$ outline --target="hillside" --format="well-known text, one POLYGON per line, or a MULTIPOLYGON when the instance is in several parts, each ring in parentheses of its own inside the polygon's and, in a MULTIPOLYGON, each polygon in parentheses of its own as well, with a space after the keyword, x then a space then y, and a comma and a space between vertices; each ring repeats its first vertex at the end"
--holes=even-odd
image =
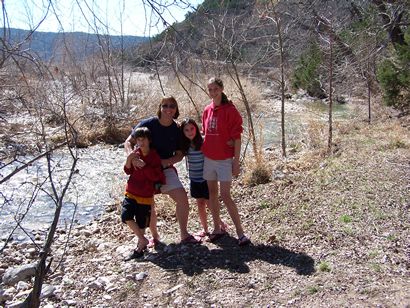
MULTIPOLYGON (((22 46, 19 46, 19 50, 23 50, 27 51, 35 57, 39 57, 46 62, 52 59, 55 61, 61 60, 67 52, 65 45, 73 54, 76 59, 81 60, 95 53, 99 50, 99 44, 106 44, 115 49, 135 47, 148 39, 146 37, 132 36, 100 36, 101 42, 96 34, 92 34, 80 32, 68 32, 64 33, 46 32, 42 32, 36 31, 29 36, 30 32, 26 30, 16 29, 10 28, 6 33, 8 39, 4 40, 9 42, 11 48, 15 45, 23 42, 22 46)), ((0 28, 0 38, 3 39, 4 29, 0 28)))

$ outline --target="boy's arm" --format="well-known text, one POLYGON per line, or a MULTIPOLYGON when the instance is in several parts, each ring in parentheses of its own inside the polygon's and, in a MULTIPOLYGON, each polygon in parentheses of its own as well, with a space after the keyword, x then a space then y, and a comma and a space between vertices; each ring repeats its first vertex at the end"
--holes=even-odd
POLYGON ((133 152, 132 152, 128 154, 126 161, 124 165, 124 170, 126 174, 130 174, 132 173, 133 165, 132 163, 133 159, 137 157, 135 153, 133 152))
POLYGON ((234 154, 232 170, 232 175, 236 177, 237 176, 239 175, 240 171, 240 167, 239 165, 240 161, 241 143, 241 138, 234 140, 234 154))
POLYGON ((161 160, 158 155, 157 157, 148 162, 146 162, 146 165, 140 170, 142 170, 145 177, 151 181, 155 182, 163 180, 163 173, 161 164, 161 160))

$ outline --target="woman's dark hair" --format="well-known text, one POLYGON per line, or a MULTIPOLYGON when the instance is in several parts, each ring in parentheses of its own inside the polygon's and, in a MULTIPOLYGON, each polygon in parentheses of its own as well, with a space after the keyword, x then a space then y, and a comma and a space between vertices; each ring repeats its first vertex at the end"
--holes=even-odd
POLYGON ((174 116, 172 117, 175 119, 177 119, 179 116, 180 115, 177 101, 176 100, 173 96, 164 96, 161 100, 159 105, 158 108, 157 115, 160 120, 161 116, 161 107, 166 101, 170 101, 169 102, 176 105, 176 112, 174 116))
POLYGON ((186 155, 191 145, 191 140, 185 136, 184 132, 183 131, 185 126, 189 124, 191 124, 195 127, 196 131, 195 137, 192 141, 195 150, 200 150, 201 147, 203 143, 203 139, 200 133, 199 127, 198 126, 196 122, 191 118, 186 118, 181 122, 180 127, 182 133, 181 136, 181 142, 180 147, 181 145, 181 151, 186 155))
MULTIPOLYGON (((208 80, 208 85, 212 84, 216 84, 218 86, 222 88, 223 91, 224 87, 223 82, 220 78, 214 77, 213 77, 208 80)), ((225 104, 230 102, 228 98, 224 92, 222 92, 221 103, 221 104, 225 104)))

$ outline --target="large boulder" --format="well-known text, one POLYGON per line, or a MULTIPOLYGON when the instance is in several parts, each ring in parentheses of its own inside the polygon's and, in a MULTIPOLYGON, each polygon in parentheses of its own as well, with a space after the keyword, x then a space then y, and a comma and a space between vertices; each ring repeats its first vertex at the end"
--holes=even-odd
POLYGON ((37 263, 31 263, 33 264, 28 264, 13 268, 11 268, 7 269, 3 276, 2 281, 3 283, 8 285, 12 285, 20 281, 26 280, 32 277, 36 274, 37 263))

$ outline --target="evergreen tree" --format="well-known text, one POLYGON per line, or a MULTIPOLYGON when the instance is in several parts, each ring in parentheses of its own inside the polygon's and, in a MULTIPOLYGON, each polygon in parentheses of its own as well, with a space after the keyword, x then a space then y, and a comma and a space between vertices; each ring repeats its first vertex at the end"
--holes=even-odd
POLYGON ((377 73, 379 81, 383 91, 383 97, 386 104, 400 109, 404 111, 406 110, 410 110, 410 28, 408 28, 404 36, 405 43, 400 45, 395 45, 396 48, 391 50, 391 57, 382 61, 379 66, 377 73))

